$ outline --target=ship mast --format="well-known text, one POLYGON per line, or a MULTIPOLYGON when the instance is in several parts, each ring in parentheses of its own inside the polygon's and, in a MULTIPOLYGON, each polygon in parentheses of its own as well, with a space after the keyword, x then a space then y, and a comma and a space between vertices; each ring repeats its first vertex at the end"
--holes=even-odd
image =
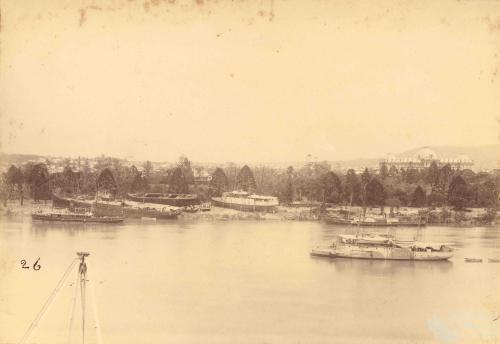
MULTIPOLYGON (((17 343, 22 344, 26 343, 40 323, 70 274, 73 270, 78 260, 80 261, 78 271, 76 288, 75 293, 75 302, 78 285, 80 286, 80 292, 82 312, 82 344, 85 344, 85 329, 86 293, 87 271, 87 266, 85 260, 91 253, 85 252, 77 252, 77 258, 74 258, 55 287, 30 325, 19 342, 17 343)), ((94 307, 93 305, 95 321, 98 322, 95 304, 95 298, 94 301, 94 307)), ((74 303, 70 321, 70 333, 71 331, 71 325, 73 317, 74 303)), ((100 333, 98 332, 98 342, 101 342, 100 337, 100 333)), ((96 322, 96 331, 100 331, 97 323, 96 322)), ((92 287, 91 290, 91 296, 95 297, 92 292, 92 287)))
POLYGON ((87 267, 85 262, 85 258, 90 255, 89 254, 88 252, 77 252, 77 254, 80 260, 79 270, 80 290, 81 297, 82 317, 82 344, 86 343, 85 342, 85 299, 86 277, 87 267))

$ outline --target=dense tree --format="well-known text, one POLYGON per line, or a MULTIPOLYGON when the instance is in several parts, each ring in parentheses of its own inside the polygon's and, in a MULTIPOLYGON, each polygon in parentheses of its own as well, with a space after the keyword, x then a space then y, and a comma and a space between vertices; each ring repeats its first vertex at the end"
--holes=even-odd
POLYGON ((371 179, 371 175, 368 169, 366 167, 361 176, 361 182, 363 187, 364 187, 369 183, 371 179))
POLYGON ((249 165, 244 165, 240 171, 237 177, 236 181, 236 185, 237 189, 243 190, 252 193, 256 191, 256 184, 255 179, 253 173, 249 167, 247 166, 249 165))
POLYGON ((385 191, 382 184, 374 177, 366 186, 366 195, 365 204, 368 206, 383 206, 385 201, 386 196, 385 191))
POLYGON ((439 174, 439 182, 446 190, 446 188, 450 182, 453 175, 453 172, 450 165, 448 164, 446 164, 440 169, 439 174))
POLYGON ((476 205, 480 207, 486 207, 488 208, 495 207, 497 202, 498 197, 497 184, 492 180, 490 179, 478 185, 477 184, 476 193, 476 205))
POLYGON ((7 188, 8 198, 12 198, 14 194, 18 195, 20 200, 23 205, 23 197, 24 199, 23 190, 23 184, 24 180, 23 173, 21 169, 13 165, 11 165, 8 170, 5 177, 5 181, 7 188))
POLYGON ((392 165, 389 170, 388 174, 390 177, 394 177, 397 176, 399 172, 396 166, 392 165))
POLYGON ((277 190, 278 184, 280 184, 280 176, 284 173, 279 173, 274 169, 270 167, 261 165, 252 169, 255 180, 256 186, 255 191, 256 193, 266 195, 275 193, 277 190))
POLYGON ((170 190, 170 192, 174 193, 183 194, 187 194, 189 191, 188 184, 185 176, 182 169, 179 167, 175 167, 172 171, 169 182, 170 190))
POLYGON ((433 189, 427 199, 427 201, 428 205, 433 206, 441 206, 445 205, 446 201, 446 194, 437 189, 433 189))
POLYGON ((223 169, 218 167, 217 167, 213 173, 210 181, 209 188, 211 196, 218 197, 222 195, 222 193, 228 190, 228 179, 223 169))
POLYGON ((353 169, 349 169, 346 174, 344 186, 344 198, 346 202, 351 205, 354 204, 360 204, 361 200, 361 184, 358 177, 353 169))
POLYGON ((79 191, 78 184, 79 174, 73 172, 73 171, 70 166, 67 165, 64 169, 62 174, 63 186, 65 192, 71 193, 75 193, 79 191))
POLYGON ((187 184, 194 184, 194 175, 190 160, 184 155, 183 155, 179 157, 178 166, 182 171, 187 184))
POLYGON ((149 188, 149 184, 147 179, 143 174, 139 173, 137 173, 134 178, 134 179, 131 184, 130 191, 130 192, 135 193, 143 193, 147 192, 149 188))
POLYGON ((308 162, 294 174, 294 178, 295 192, 299 200, 303 200, 304 198, 311 201, 323 201, 323 193, 320 178, 325 174, 330 171, 331 167, 329 163, 325 161, 320 162, 308 162))
POLYGON ((399 198, 395 197, 391 197, 385 200, 385 205, 389 207, 390 207, 390 213, 392 214, 394 208, 399 209, 399 208, 402 204, 399 198))
POLYGON ((469 192, 468 186, 464 179, 459 175, 454 177, 449 186, 448 193, 448 198, 447 200, 449 205, 453 206, 457 210, 463 210, 466 206, 470 197, 469 192))
POLYGON ((432 186, 437 185, 439 181, 440 170, 436 162, 437 161, 432 161, 428 169, 427 170, 425 181, 432 186))
POLYGON ((408 168, 405 172, 403 176, 403 181, 407 183, 412 184, 417 182, 419 178, 419 175, 418 170, 417 170, 413 168, 408 168))
POLYGON ((32 174, 31 179, 32 182, 31 189, 33 196, 34 201, 42 200, 47 200, 51 199, 52 195, 50 188, 49 181, 49 174, 46 166, 44 163, 40 163, 33 166, 32 174))
POLYGON ((414 191, 412 197, 411 205, 414 207, 421 207, 425 206, 426 200, 426 194, 424 190, 423 190, 421 186, 417 186, 414 191))
POLYGON ((321 176, 320 181, 321 185, 322 197, 323 202, 330 203, 338 203, 341 201, 342 191, 342 186, 340 180, 336 174, 330 171, 321 176))
POLYGON ((290 179, 289 178, 286 182, 286 184, 283 192, 280 198, 281 202, 286 204, 290 204, 293 202, 294 198, 294 190, 293 181, 290 179))
POLYGON ((367 184, 371 181, 372 177, 367 167, 365 169, 361 176, 361 191, 362 189, 361 195, 362 203, 365 204, 366 204, 366 188, 367 184))
MULTIPOLYGON (((151 174, 153 170, 153 166, 151 162, 148 160, 143 164, 144 176, 146 178, 150 178, 151 174)), ((136 172, 134 178, 134 180, 138 172, 136 167, 135 166, 131 166, 135 169, 135 171, 131 171, 132 173, 136 172)))
POLYGON ((381 164, 380 169, 380 177, 383 181, 384 180, 387 178, 389 171, 388 173, 388 168, 386 163, 385 162, 381 164))
POLYGON ((115 195, 117 191, 117 185, 114 177, 112 172, 111 172, 110 168, 106 168, 100 172, 97 178, 96 183, 96 187, 98 192, 103 192, 108 193, 112 195, 115 195))
POLYGON ((88 159, 84 159, 81 169, 80 184, 80 189, 82 193, 87 194, 91 194, 95 193, 96 189, 96 174, 92 172, 88 159))

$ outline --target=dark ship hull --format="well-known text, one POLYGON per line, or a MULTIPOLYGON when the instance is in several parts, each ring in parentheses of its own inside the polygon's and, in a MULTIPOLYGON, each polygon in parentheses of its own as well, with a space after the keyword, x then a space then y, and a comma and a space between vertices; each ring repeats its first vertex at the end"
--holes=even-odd
POLYGON ((211 199, 214 206, 233 209, 236 210, 250 212, 263 212, 274 213, 277 211, 277 207, 273 205, 259 205, 241 204, 223 201, 221 198, 215 197, 211 199))
POLYGON ((128 199, 136 202, 169 205, 173 206, 182 207, 186 206, 197 205, 201 203, 197 195, 189 194, 158 194, 150 193, 143 195, 131 194, 127 194, 128 199))

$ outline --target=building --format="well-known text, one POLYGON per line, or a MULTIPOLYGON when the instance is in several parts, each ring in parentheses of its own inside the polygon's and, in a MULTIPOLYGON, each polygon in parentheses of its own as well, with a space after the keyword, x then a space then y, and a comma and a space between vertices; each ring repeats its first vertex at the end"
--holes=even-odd
POLYGON ((432 162, 435 162, 439 168, 449 164, 453 170, 464 169, 471 169, 475 162, 466 155, 461 155, 454 158, 444 158, 440 157, 431 149, 427 147, 423 147, 422 149, 418 150, 413 157, 397 157, 393 155, 389 155, 379 161, 379 166, 381 167, 385 164, 389 170, 393 166, 399 170, 404 169, 415 169, 420 170, 428 168, 432 162))

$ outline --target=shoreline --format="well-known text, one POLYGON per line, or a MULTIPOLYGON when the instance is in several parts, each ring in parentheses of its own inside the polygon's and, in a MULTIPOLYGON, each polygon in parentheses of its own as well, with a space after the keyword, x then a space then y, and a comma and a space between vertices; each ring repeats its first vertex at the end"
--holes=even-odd
MULTIPOLYGON (((315 207, 306 207, 279 206, 278 211, 274 213, 254 212, 247 212, 226 208, 212 206, 211 210, 206 212, 200 211, 193 213, 183 212, 178 218, 182 220, 223 221, 243 221, 247 220, 278 221, 322 221, 321 216, 315 207)), ((22 206, 19 200, 11 200, 7 202, 7 207, 0 203, 0 217, 8 216, 15 217, 30 217, 32 212, 36 209, 42 209, 47 210, 52 208, 52 200, 35 202, 29 199, 25 200, 22 206)), ((451 221, 427 223, 427 227, 432 227, 436 226, 443 227, 471 228, 476 227, 480 227, 491 228, 500 227, 500 223, 496 222, 490 224, 476 223, 471 223, 470 220, 459 223, 451 221)), ((483 209, 474 209, 473 212, 479 212, 483 209)), ((414 210, 415 208, 406 207, 405 210, 410 209, 414 210)))

